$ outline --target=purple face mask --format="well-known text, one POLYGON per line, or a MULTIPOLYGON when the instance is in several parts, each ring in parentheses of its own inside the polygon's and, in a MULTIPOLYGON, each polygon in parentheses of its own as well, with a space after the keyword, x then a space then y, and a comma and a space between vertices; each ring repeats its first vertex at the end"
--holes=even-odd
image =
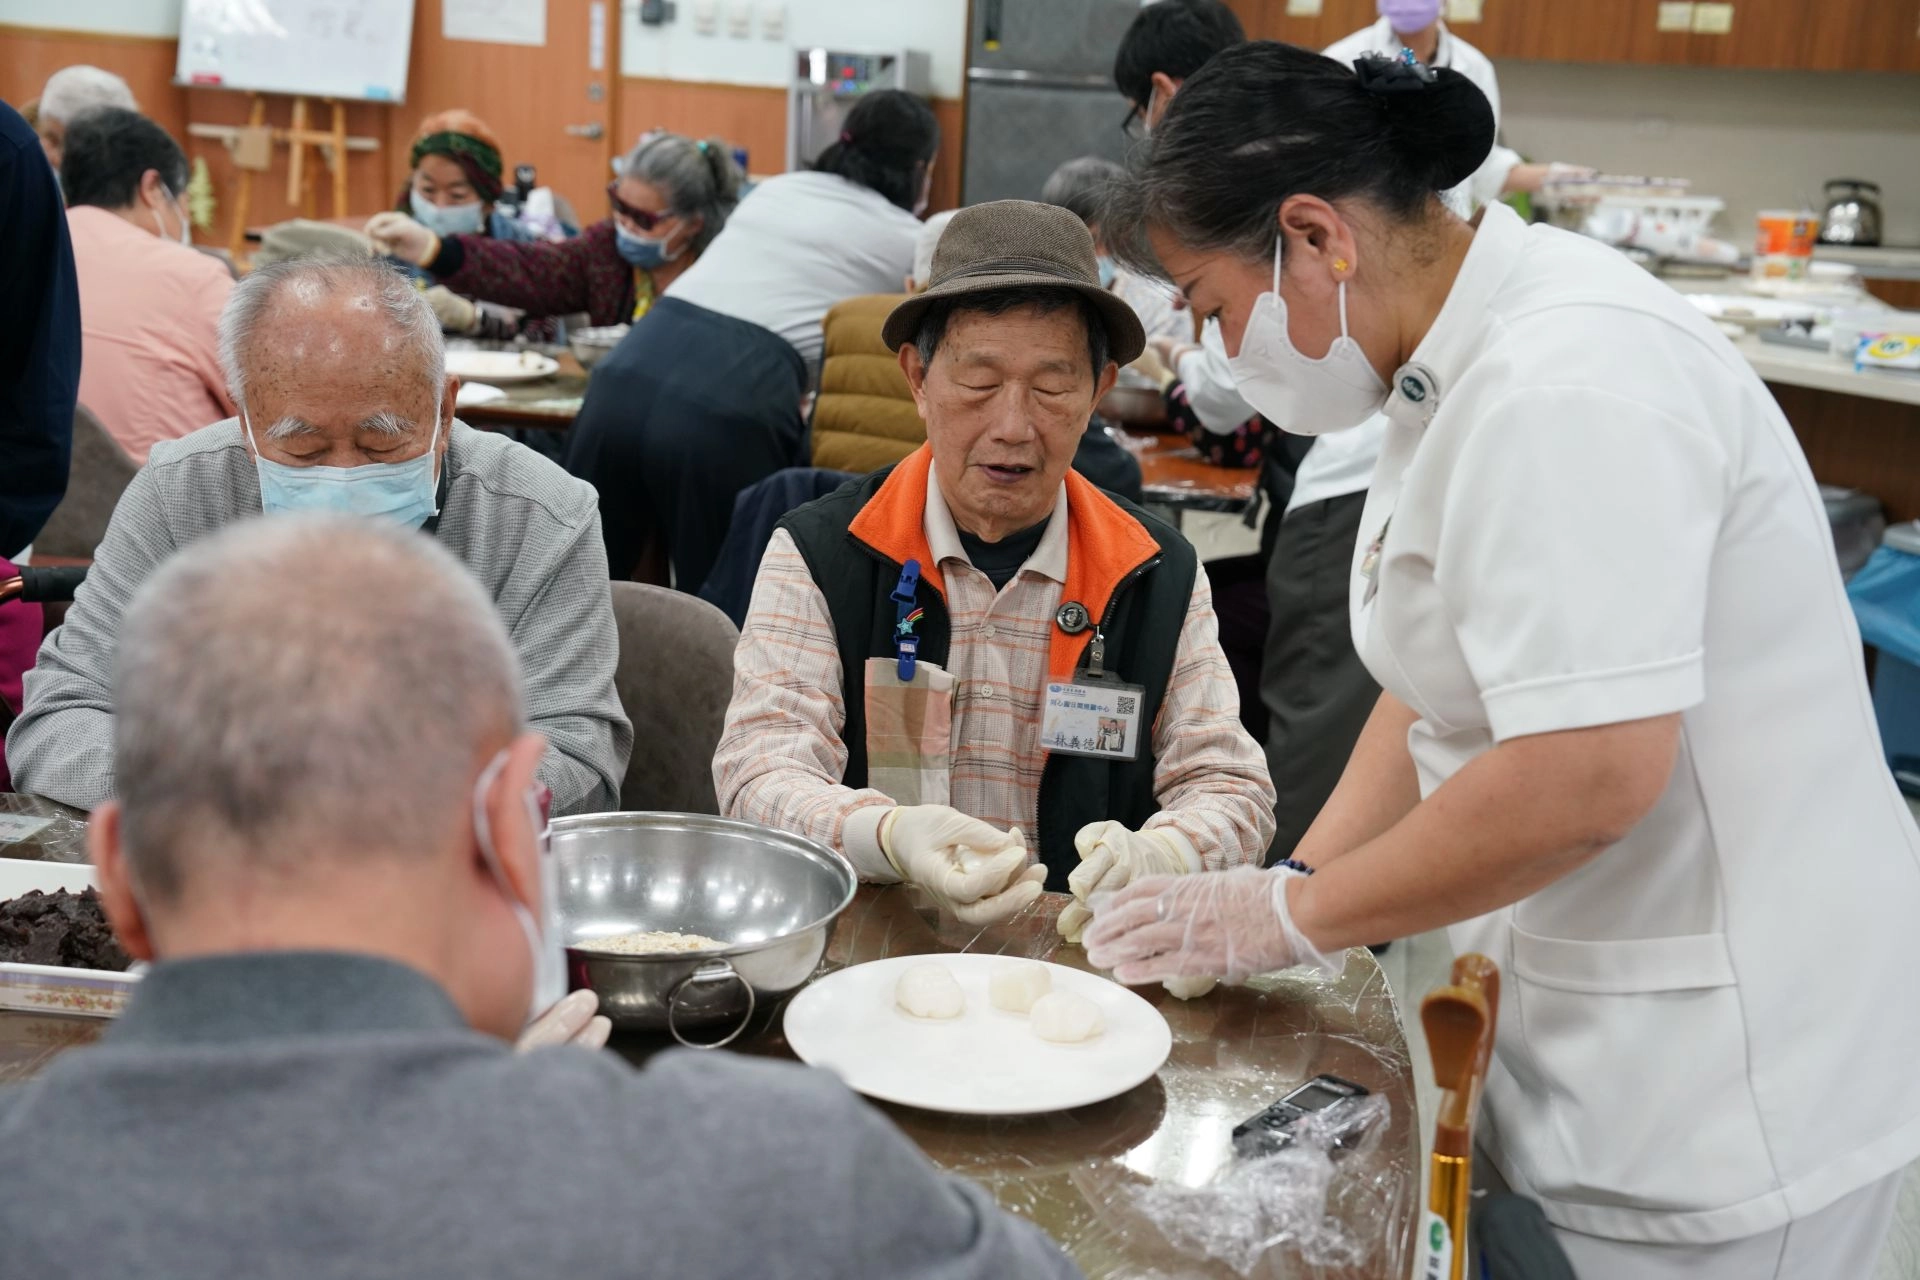
POLYGON ((1380 16, 1389 19, 1394 32, 1408 34, 1424 30, 1440 18, 1443 6, 1442 0, 1377 0, 1377 8, 1380 16))

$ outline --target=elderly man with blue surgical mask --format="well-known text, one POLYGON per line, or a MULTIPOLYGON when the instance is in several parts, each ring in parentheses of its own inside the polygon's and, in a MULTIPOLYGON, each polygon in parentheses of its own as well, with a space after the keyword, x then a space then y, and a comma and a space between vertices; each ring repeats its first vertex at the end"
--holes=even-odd
POLYGON ((452 416, 457 380, 445 374, 439 324, 410 282, 381 263, 306 259, 261 268, 236 285, 220 321, 221 358, 239 415, 156 447, 125 493, 67 620, 47 640, 26 680, 25 707, 7 739, 15 787, 89 810, 113 795, 111 683, 120 618, 135 591, 159 564, 197 539, 252 515, 307 511, 340 513, 424 529, 469 567, 495 602, 527 674, 530 724, 550 742, 539 772, 561 814, 615 808, 633 738, 612 684, 618 648, 595 493, 550 462, 507 438, 474 431, 452 416))

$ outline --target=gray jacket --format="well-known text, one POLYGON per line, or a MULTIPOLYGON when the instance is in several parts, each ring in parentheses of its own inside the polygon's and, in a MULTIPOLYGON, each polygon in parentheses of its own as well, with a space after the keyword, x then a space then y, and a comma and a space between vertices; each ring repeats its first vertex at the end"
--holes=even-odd
MULTIPOLYGON (((595 491, 533 451, 500 435, 478 432, 455 421, 446 457, 443 507, 434 536, 474 573, 500 610, 523 669, 530 725, 551 741, 539 776, 553 790, 556 815, 615 809, 634 736, 613 687, 618 648, 595 491)), ((16 788, 90 810, 113 794, 111 693, 115 636, 128 603, 145 578, 176 550, 233 522, 262 512, 257 471, 236 419, 230 419, 155 447, 119 501, 90 573, 64 623, 47 638, 25 679, 24 710, 7 736, 6 757, 16 788)))
POLYGON ((65 1053, 39 1078, 0 1096, 0 1273, 42 1280, 135 1276, 228 1280, 525 1280, 1052 1280, 1080 1273, 1040 1230, 1002 1213, 978 1186, 939 1173, 887 1120, 826 1073, 726 1054, 666 1053, 638 1072, 612 1053, 561 1048, 520 1055, 466 1027, 443 991, 419 973, 378 959, 329 953, 271 953, 190 960, 156 966, 102 1044, 65 1053))

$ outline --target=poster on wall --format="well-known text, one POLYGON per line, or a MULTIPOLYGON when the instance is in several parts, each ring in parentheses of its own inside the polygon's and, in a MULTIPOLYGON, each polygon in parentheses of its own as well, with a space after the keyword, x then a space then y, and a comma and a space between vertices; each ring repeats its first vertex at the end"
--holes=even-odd
POLYGON ((546 44, 546 0, 443 0, 443 36, 448 39, 537 46, 546 44))

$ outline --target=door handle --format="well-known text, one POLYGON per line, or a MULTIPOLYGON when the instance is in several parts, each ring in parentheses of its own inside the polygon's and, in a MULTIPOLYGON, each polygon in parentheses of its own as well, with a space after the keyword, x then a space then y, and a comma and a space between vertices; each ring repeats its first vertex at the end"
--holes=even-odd
POLYGON ((595 141, 602 139, 605 135, 605 130, 603 125, 597 122, 582 124, 572 124, 565 126, 565 133, 570 136, 595 141))

